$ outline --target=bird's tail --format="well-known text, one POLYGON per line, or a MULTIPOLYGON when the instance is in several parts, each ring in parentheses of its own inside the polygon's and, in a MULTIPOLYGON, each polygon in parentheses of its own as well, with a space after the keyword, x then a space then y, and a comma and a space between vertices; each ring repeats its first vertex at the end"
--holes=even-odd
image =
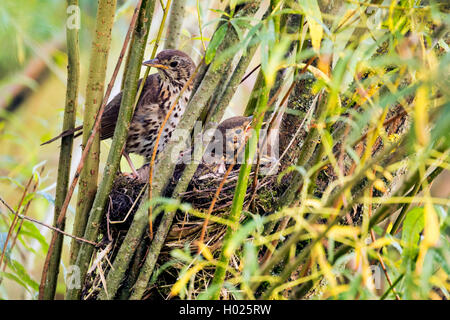
POLYGON ((79 136, 83 133, 78 131, 82 130, 83 126, 84 125, 79 125, 81 126, 75 127, 75 128, 63 131, 62 133, 55 137, 41 144, 41 146, 48 144, 54 141, 67 136, 71 135, 75 133, 74 138, 78 137, 79 136))

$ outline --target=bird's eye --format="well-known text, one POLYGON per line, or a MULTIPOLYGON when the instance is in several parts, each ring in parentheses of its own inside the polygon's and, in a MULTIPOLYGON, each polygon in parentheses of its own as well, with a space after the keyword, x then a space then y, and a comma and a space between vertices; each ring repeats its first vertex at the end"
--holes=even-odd
POLYGON ((240 134, 242 131, 242 129, 238 129, 234 132, 237 134, 240 134))
POLYGON ((174 68, 175 67, 179 64, 178 63, 177 61, 173 61, 170 63, 170 67, 174 68))

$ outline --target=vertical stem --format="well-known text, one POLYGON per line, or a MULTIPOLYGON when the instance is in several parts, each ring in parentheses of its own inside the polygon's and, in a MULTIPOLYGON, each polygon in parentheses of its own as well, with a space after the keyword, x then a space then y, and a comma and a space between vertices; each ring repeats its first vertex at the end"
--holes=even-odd
POLYGON ((167 27, 166 38, 164 44, 164 49, 178 49, 180 40, 181 30, 183 22, 185 15, 185 10, 186 0, 176 0, 172 5, 170 11, 169 22, 167 27))
MULTIPOLYGON (((111 41, 111 30, 113 25, 116 1, 99 0, 98 5, 97 19, 94 40, 92 45, 87 87, 86 88, 86 101, 83 124, 83 148, 85 147, 94 126, 95 120, 103 99, 104 88, 109 50, 111 41)), ((80 237, 83 236, 91 207, 96 193, 97 187, 100 147, 100 138, 99 133, 97 133, 91 146, 83 168, 80 175, 75 220, 73 230, 73 234, 80 237)), ((74 244, 76 247, 72 249, 71 263, 75 263, 76 255, 78 248, 78 243, 74 244)))
MULTIPOLYGON (((70 28, 66 25, 68 63, 66 96, 63 126, 62 132, 74 128, 76 117, 76 111, 78 100, 78 91, 80 71, 79 54, 78 25, 70 28)), ((72 155, 73 135, 62 137, 59 159, 54 211, 54 226, 60 229, 64 229, 65 223, 65 218, 60 225, 57 224, 58 216, 66 196, 69 180, 72 155)), ((46 275, 42 277, 39 295, 39 299, 50 300, 54 298, 57 282, 63 242, 63 235, 58 233, 53 252, 50 257, 49 266, 46 275)), ((67 0, 67 7, 74 6, 78 6, 78 0, 67 0)))
POLYGON ((212 295, 212 299, 218 300, 220 296, 220 291, 224 282, 226 274, 226 268, 233 253, 229 249, 233 235, 237 228, 239 219, 241 214, 246 192, 254 156, 256 152, 257 146, 259 139, 259 132, 262 126, 264 114, 268 102, 270 87, 266 85, 262 87, 262 93, 258 101, 258 105, 255 114, 255 123, 254 129, 245 150, 245 159, 244 163, 241 167, 230 213, 228 219, 233 223, 233 227, 229 226, 225 235, 218 266, 217 266, 212 283, 216 288, 212 295))
POLYGON ((210 128, 209 122, 213 122, 218 123, 222 118, 224 114, 242 79, 258 47, 258 43, 250 41, 250 43, 246 50, 246 53, 242 55, 227 84, 221 95, 217 100, 217 104, 210 110, 205 122, 206 124, 206 128, 210 128))

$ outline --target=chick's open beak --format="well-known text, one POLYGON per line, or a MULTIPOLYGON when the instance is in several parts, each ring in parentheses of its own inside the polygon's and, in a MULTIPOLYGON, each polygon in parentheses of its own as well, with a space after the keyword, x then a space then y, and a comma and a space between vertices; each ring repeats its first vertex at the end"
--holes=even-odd
POLYGON ((156 57, 155 59, 147 60, 149 61, 144 61, 143 64, 145 66, 158 68, 163 69, 168 69, 168 67, 160 63, 160 62, 156 57))
POLYGON ((253 121, 253 116, 251 115, 252 116, 248 116, 247 119, 248 119, 244 124, 244 132, 246 132, 247 133, 251 127, 251 125, 253 121))

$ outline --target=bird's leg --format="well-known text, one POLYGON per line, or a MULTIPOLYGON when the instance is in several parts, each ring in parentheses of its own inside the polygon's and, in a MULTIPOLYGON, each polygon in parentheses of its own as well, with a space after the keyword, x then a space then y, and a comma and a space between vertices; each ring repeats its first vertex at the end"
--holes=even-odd
POLYGON ((138 178, 139 176, 135 168, 129 155, 126 151, 123 151, 123 154, 127 161, 131 169, 133 174, 133 178, 138 178))

